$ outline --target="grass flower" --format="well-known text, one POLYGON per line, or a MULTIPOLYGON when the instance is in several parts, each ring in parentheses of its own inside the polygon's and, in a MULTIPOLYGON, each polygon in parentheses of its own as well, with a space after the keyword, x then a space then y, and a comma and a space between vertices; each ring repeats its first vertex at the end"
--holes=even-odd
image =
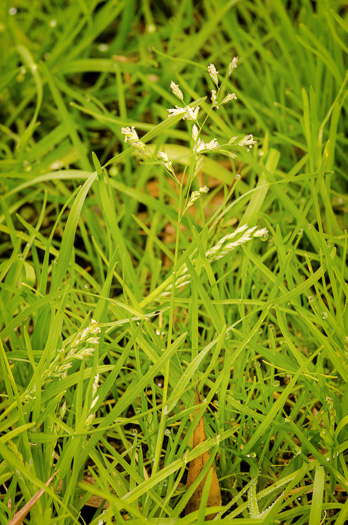
POLYGON ((192 108, 188 106, 185 106, 185 111, 186 109, 185 115, 183 118, 188 120, 192 120, 196 121, 198 118, 199 110, 200 112, 200 108, 198 105, 196 108, 192 108))
POLYGON ((215 138, 208 143, 206 143, 201 139, 199 138, 194 147, 194 152, 197 153, 204 151, 209 151, 216 150, 220 148, 219 144, 215 138))
POLYGON ((234 57, 229 65, 228 70, 228 76, 230 76, 235 68, 237 68, 238 58, 239 57, 234 57))
POLYGON ((180 107, 176 105, 175 108, 169 109, 166 110, 170 113, 169 116, 170 117, 180 115, 182 114, 183 116, 186 112, 185 109, 180 107))
POLYGON ((209 74, 216 86, 218 86, 219 82, 218 77, 218 73, 219 73, 216 69, 214 64, 211 63, 208 67, 208 72, 209 74))
POLYGON ((184 99, 183 94, 178 85, 171 81, 171 82, 170 86, 173 93, 176 96, 181 100, 183 101, 184 99))
POLYGON ((233 94, 229 94, 222 100, 222 104, 225 104, 232 100, 237 100, 237 97, 235 93, 231 93, 233 94))
POLYGON ((253 235, 255 237, 263 237, 267 235, 268 231, 266 228, 262 228, 264 229, 257 230, 253 235))
POLYGON ((199 130, 196 124, 194 124, 192 128, 192 137, 195 142, 197 142, 197 141, 199 134, 199 130))
MULTIPOLYGON (((137 149, 140 154, 145 155, 149 157, 154 158, 149 152, 146 148, 145 144, 140 140, 135 130, 134 126, 130 127, 122 128, 121 131, 125 136, 125 142, 129 142, 135 149, 137 149)), ((167 154, 160 151, 157 156, 160 161, 162 165, 177 182, 178 182, 174 169, 172 165, 172 161, 170 161, 167 154)))
POLYGON ((169 161, 168 155, 165 153, 160 151, 158 154, 158 158, 159 158, 161 163, 166 170, 177 180, 174 169, 172 165, 172 161, 169 161))
MULTIPOLYGON (((205 256, 210 263, 214 262, 224 257, 229 254, 237 248, 256 238, 264 237, 269 231, 265 228, 259 229, 255 226, 249 228, 248 225, 243 225, 230 234, 228 234, 219 240, 215 245, 205 252, 205 256), (242 235, 238 237, 241 233, 242 235)), ((175 282, 175 287, 177 288, 189 283, 191 279, 186 264, 181 271, 175 282)), ((201 193, 206 193, 205 188, 201 188, 198 192, 193 192, 191 199, 197 200, 201 195, 201 193)), ((170 284, 162 295, 168 295, 172 287, 170 284)), ((192 262, 194 266, 197 262, 195 258, 192 262)))
MULTIPOLYGON (((82 360, 93 355, 95 349, 87 344, 98 344, 100 339, 96 336, 101 332, 97 322, 93 318, 85 329, 78 333, 72 342, 64 344, 61 349, 57 350, 57 354, 46 370, 41 374, 41 384, 43 385, 52 381, 52 378, 62 379, 66 376, 68 371, 73 365, 75 360, 82 360)), ((23 396, 23 402, 25 402, 36 397, 36 389, 35 385, 33 387, 26 390, 23 396)))
POLYGON ((203 186, 205 187, 201 187, 198 191, 193 191, 191 195, 191 197, 187 205, 186 206, 186 210, 194 204, 201 196, 209 191, 209 189, 207 186, 203 186))
POLYGON ((264 228, 257 231, 257 226, 250 228, 246 225, 236 229, 232 234, 227 235, 223 238, 214 246, 209 250, 205 254, 208 259, 212 262, 220 259, 224 257, 238 247, 250 241, 254 237, 262 237, 269 231, 264 228), (231 239, 235 239, 238 234, 244 232, 241 237, 231 242, 230 243, 231 239))
POLYGON ((131 127, 121 128, 121 133, 125 135, 125 142, 130 142, 131 145, 140 151, 140 152, 145 153, 145 145, 139 138, 136 131, 134 126, 131 127))
POLYGON ((194 179, 202 169, 204 161, 204 155, 197 155, 196 158, 195 166, 194 167, 192 179, 194 179))
POLYGON ((92 387, 92 400, 90 406, 88 415, 86 419, 86 427, 90 426, 95 418, 95 414, 93 410, 97 403, 99 399, 99 395, 97 395, 97 393, 99 386, 99 374, 97 374, 94 379, 94 381, 92 387))
POLYGON ((182 115, 183 120, 187 119, 188 120, 192 120, 196 121, 198 118, 199 111, 200 109, 198 105, 196 108, 192 108, 189 106, 185 106, 185 108, 181 108, 176 105, 175 108, 169 109, 166 110, 170 113, 169 117, 180 115, 182 115))
POLYGON ((219 107, 217 99, 217 94, 215 90, 213 90, 211 91, 211 95, 212 107, 218 109, 219 109, 219 107))
POLYGON ((236 144, 241 147, 246 146, 252 147, 253 145, 257 143, 257 141, 255 141, 252 134, 248 134, 250 135, 247 135, 241 140, 236 144))

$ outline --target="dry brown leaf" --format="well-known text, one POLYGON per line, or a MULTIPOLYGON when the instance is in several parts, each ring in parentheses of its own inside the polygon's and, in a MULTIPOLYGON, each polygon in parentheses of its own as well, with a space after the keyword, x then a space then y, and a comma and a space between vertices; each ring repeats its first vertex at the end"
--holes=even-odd
MULTIPOLYGON (((208 450, 190 462, 188 469, 187 490, 194 483, 210 457, 210 452, 208 450)), ((207 502, 207 507, 217 506, 221 505, 221 495, 220 488, 214 464, 210 467, 213 471, 209 494, 207 502)), ((187 515, 199 509, 203 493, 205 483, 208 473, 207 474, 198 486, 191 497, 185 508, 185 514, 187 515)), ((206 437, 203 417, 202 417, 193 433, 193 449, 206 440, 206 437)), ((196 386, 195 402, 197 406, 200 402, 198 387, 196 386)), ((214 518, 215 514, 211 514, 205 518, 209 520, 214 518)), ((195 410, 197 415, 199 409, 195 410)))
MULTIPOLYGON (((44 489, 40 489, 26 504, 20 511, 16 513, 14 517, 9 521, 7 525, 20 525, 23 521, 31 509, 44 493, 45 491, 44 489)), ((49 485, 57 473, 59 471, 56 471, 49 479, 45 484, 46 486, 50 486, 49 485)))

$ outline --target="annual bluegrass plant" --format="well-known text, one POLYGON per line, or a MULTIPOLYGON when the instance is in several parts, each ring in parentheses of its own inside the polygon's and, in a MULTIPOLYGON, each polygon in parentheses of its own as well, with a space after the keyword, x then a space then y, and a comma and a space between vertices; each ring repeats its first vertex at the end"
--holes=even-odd
MULTIPOLYGON (((176 105, 174 109, 168 109, 169 117, 178 116, 184 120, 194 121, 191 132, 193 143, 188 162, 184 170, 181 183, 178 179, 173 167, 173 163, 165 152, 159 150, 156 157, 139 138, 134 126, 121 129, 125 137, 125 143, 129 142, 138 152, 141 156, 150 158, 154 160, 158 159, 160 163, 178 184, 180 190, 177 227, 177 241, 174 261, 178 260, 178 252, 181 220, 188 209, 205 194, 209 193, 209 188, 204 186, 195 191, 191 191, 192 186, 204 163, 204 153, 217 152, 234 159, 237 155, 230 149, 246 147, 250 151, 256 142, 251 134, 240 139, 233 137, 224 145, 220 145, 215 138, 206 143, 200 136, 212 110, 219 109, 219 104, 224 104, 237 98, 234 93, 227 95, 218 103, 219 96, 224 90, 226 80, 237 66, 238 57, 234 57, 228 67, 226 77, 220 87, 219 84, 218 72, 213 64, 209 65, 208 72, 218 91, 212 90, 211 105, 201 125, 199 124, 200 108, 194 101, 192 104, 194 109, 188 105, 181 107, 176 105), (189 176, 185 182, 185 175, 188 170, 189 176)), ((249 227, 246 223, 231 233, 226 235, 204 254, 209 263, 228 255, 231 251, 249 241, 254 237, 264 237, 268 233, 266 228, 259 229, 255 226, 249 227)), ((176 274, 175 286, 179 286, 188 282, 188 269, 185 264, 176 274)), ((184 95, 179 86, 172 81, 170 86, 174 95, 178 97, 184 105, 184 95)))
POLYGON ((282 2, 206 2, 202 13, 192 2, 184 2, 172 18, 155 3, 141 2, 139 19, 134 19, 134 2, 59 3, 38 14, 34 5, 18 1, 16 7, 4 2, 0 27, 2 80, 1 168, 0 357, 1 362, 0 435, 0 524, 6 524, 28 503, 31 509, 24 522, 33 524, 78 523, 202 523, 210 513, 223 523, 335 523, 343 525, 347 519, 347 269, 345 136, 348 128, 341 115, 347 111, 344 4, 291 2, 286 10, 282 2), (183 517, 192 493, 205 477, 214 460, 222 494, 222 505, 212 511, 203 497, 199 510, 183 517), (211 458, 190 488, 185 488, 190 461, 208 451, 211 458), (193 449, 193 432, 203 415, 207 440, 193 449), (195 403, 196 384, 202 401, 195 403))

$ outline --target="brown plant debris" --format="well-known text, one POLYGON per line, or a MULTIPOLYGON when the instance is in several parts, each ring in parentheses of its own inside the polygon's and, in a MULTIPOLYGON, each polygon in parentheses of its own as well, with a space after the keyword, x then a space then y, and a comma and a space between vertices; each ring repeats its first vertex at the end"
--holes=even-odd
MULTIPOLYGON (((208 450, 201 455, 190 461, 188 469, 187 490, 193 484, 208 461, 210 457, 210 451, 208 450)), ((221 505, 221 495, 219 483, 214 464, 210 467, 213 471, 207 504, 207 508, 221 505)), ((185 508, 185 514, 187 515, 199 509, 201 503, 204 487, 208 473, 207 473, 194 492, 185 508)), ((195 448, 206 440, 206 437, 203 418, 202 416, 195 429, 193 435, 193 448, 195 448)), ((198 389, 196 385, 195 404, 200 405, 200 399, 198 389)), ((205 518, 209 520, 214 518, 215 514, 211 514, 205 518)), ((199 409, 197 409, 195 413, 196 415, 199 409)))

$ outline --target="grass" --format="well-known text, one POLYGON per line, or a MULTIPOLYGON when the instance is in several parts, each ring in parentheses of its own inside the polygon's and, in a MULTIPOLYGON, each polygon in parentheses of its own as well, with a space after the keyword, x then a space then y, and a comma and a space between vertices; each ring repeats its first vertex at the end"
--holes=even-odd
POLYGON ((44 492, 23 522, 33 524, 107 523, 201 524, 211 512, 203 498, 200 510, 185 516, 184 510, 196 486, 186 490, 188 462, 208 450, 215 465, 223 497, 215 519, 225 524, 344 524, 348 518, 347 425, 348 421, 347 204, 347 12, 344 1, 248 1, 162 2, 109 1, 3 2, 0 7, 0 100, 2 117, 0 127, 1 210, 0 215, 0 352, 1 366, 0 389, 0 523, 5 525, 42 488, 44 492), (210 151, 200 169, 193 154, 192 122, 169 116, 166 110, 182 103, 168 87, 174 80, 192 107, 200 106, 201 139, 223 143, 252 133, 258 142, 252 149, 235 146, 223 148, 238 155, 234 160, 218 151, 210 151), (210 96, 214 85, 206 68, 213 62, 223 79, 234 56, 239 56, 238 67, 226 80, 219 98, 233 92, 239 98, 212 110, 210 96), (228 250, 224 258, 211 257, 220 240, 245 224, 269 232, 228 250), (121 129, 133 125, 149 155, 142 156, 125 141, 121 129), (193 431, 203 415, 207 440, 192 449, 193 431), (186 209, 193 192, 206 186, 210 189, 186 209), (157 152, 166 152, 176 174, 165 168, 157 152), (201 394, 201 404, 195 406, 195 385, 201 394), (57 472, 49 487, 44 484, 57 472))

